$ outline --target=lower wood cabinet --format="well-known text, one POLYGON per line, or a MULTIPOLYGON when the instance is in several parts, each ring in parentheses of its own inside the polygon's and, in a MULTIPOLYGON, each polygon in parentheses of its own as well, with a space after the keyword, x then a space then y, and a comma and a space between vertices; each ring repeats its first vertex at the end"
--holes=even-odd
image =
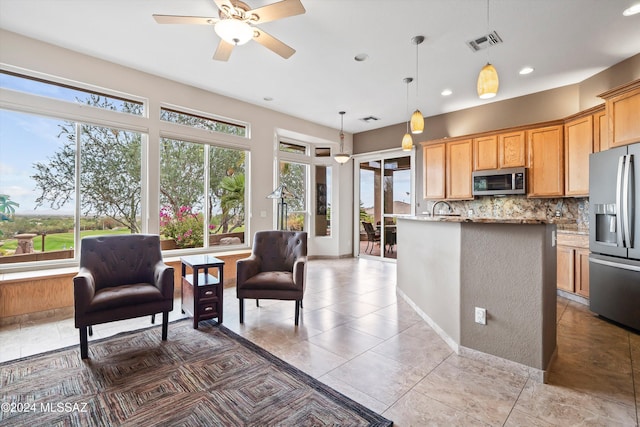
POLYGON ((589 261, 588 236, 581 234, 557 232, 557 288, 561 290, 589 298, 589 261))

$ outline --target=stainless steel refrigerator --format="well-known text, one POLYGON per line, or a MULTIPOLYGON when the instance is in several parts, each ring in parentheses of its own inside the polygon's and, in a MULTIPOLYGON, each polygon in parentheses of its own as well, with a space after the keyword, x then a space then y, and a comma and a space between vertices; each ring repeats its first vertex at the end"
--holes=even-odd
POLYGON ((589 273, 590 286, 589 293, 591 311, 621 324, 640 330, 640 143, 615 148, 590 155, 589 181, 590 189, 590 242, 589 273))

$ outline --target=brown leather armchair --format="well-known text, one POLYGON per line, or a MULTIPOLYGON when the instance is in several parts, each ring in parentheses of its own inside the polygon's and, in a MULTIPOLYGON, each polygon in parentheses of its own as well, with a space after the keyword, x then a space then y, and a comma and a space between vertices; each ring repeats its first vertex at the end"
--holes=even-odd
POLYGON ((174 269, 163 263, 158 235, 130 234, 86 237, 81 240, 80 267, 78 274, 73 278, 74 286, 75 326, 80 331, 80 347, 82 360, 88 358, 88 342, 87 333, 92 334, 92 325, 149 315, 152 315, 152 323, 156 313, 163 312, 162 327, 162 340, 167 340, 168 322, 168 313, 173 310, 174 278, 174 269))
POLYGON ((244 298, 256 298, 256 303, 261 299, 295 300, 295 325, 299 325, 299 315, 305 288, 307 253, 307 233, 290 231, 260 231, 255 234, 251 256, 237 261, 237 296, 240 308, 240 323, 244 323, 244 298))

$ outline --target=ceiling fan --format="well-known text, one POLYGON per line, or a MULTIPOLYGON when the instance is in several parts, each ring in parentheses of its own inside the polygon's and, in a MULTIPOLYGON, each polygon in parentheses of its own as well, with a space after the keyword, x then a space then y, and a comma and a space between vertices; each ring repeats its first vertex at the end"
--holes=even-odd
POLYGON ((218 17, 209 17, 166 15, 153 14, 154 19, 161 24, 184 24, 213 25, 215 31, 221 38, 220 42, 213 57, 214 60, 224 61, 228 60, 234 47, 244 44, 253 39, 270 50, 286 59, 295 53, 294 49, 254 25, 306 13, 300 0, 284 0, 258 8, 252 9, 244 2, 237 0, 213 0, 219 9, 218 17))

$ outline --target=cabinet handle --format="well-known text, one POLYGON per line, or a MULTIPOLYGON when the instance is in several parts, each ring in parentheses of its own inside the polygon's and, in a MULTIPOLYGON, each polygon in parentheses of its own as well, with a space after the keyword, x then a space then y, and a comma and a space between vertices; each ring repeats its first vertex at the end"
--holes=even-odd
POLYGON ((213 291, 209 291, 211 290, 205 292, 205 294, 206 296, 213 295, 213 291))
POLYGON ((203 310, 206 311, 212 311, 213 309, 213 307, 207 307, 203 310))

